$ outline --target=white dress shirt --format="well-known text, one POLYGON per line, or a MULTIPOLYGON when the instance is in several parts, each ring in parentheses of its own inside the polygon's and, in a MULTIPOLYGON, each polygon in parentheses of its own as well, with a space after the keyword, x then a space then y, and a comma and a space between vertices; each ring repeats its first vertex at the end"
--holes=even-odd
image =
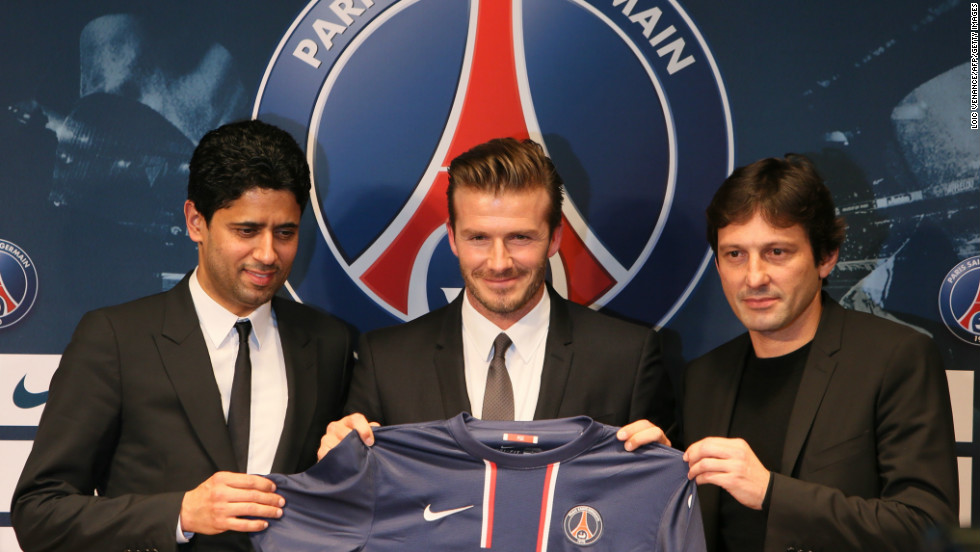
POLYGON ((188 284, 209 353, 214 374, 221 397, 222 409, 227 420, 239 340, 235 324, 238 320, 247 318, 251 322, 252 330, 249 336, 250 357, 252 368, 251 413, 247 473, 265 474, 270 473, 283 428, 288 401, 288 391, 284 358, 275 315, 270 302, 263 304, 247 316, 241 318, 225 309, 205 292, 198 281, 196 268, 188 284))
MULTIPOLYGON (((521 319, 505 331, 513 343, 505 354, 506 365, 514 393, 515 420, 533 420, 540 390, 547 336, 550 322, 550 298, 546 289, 537 305, 521 319)), ((481 418, 487 375, 493 354, 493 342, 502 330, 482 315, 471 305, 469 293, 464 290, 465 295, 462 305, 462 326, 464 369, 467 392, 473 416, 481 418)))
MULTIPOLYGON (((249 335, 249 356, 252 368, 251 408, 247 473, 270 474, 284 424, 288 399, 288 390, 284 358, 275 314, 269 301, 245 317, 241 318, 222 307, 204 291, 199 282, 196 267, 189 281, 189 290, 208 350, 214 376, 220 393, 223 413, 227 422, 234 371, 239 345, 238 331, 234 328, 238 320, 247 318, 251 322, 252 330, 249 335)), ((195 533, 182 531, 181 516, 177 516, 176 543, 183 544, 188 543, 195 533)))

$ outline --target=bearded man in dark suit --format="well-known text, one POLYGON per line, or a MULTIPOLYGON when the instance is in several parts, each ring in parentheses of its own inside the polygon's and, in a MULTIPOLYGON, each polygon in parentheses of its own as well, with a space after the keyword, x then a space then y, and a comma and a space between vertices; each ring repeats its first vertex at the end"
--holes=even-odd
POLYGON ((256 474, 302 471, 314 463, 318 442, 327 423, 340 415, 349 377, 352 337, 346 324, 322 312, 274 296, 287 279, 297 250, 299 222, 310 193, 309 169, 303 152, 286 132, 257 120, 229 124, 205 134, 192 155, 185 213, 188 235, 198 244, 199 266, 168 292, 87 313, 80 322, 54 376, 34 445, 13 496, 12 523, 23 550, 252 550, 246 533, 265 529, 268 518, 281 517, 284 504, 271 481, 256 474))
POLYGON ((610 317, 564 299, 545 281, 548 259, 557 253, 562 237, 562 180, 541 146, 533 141, 502 138, 480 144, 454 159, 449 166, 447 239, 458 260, 466 287, 452 303, 405 324, 367 333, 362 337, 346 410, 352 414, 330 425, 319 452, 322 456, 353 428, 369 444, 374 441, 368 423, 399 424, 450 418, 465 410, 480 418, 525 420, 587 415, 603 423, 620 426, 641 418, 652 440, 669 443, 662 430, 674 427, 673 391, 662 360, 659 334, 653 329, 610 317), (498 411, 488 382, 495 354, 503 357, 507 408, 498 411))

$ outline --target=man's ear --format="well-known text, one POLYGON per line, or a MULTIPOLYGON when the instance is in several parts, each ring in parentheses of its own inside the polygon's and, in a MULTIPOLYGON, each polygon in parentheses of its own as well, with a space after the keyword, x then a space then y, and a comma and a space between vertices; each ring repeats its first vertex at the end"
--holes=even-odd
POLYGON ((817 266, 819 275, 821 279, 826 279, 838 261, 839 255, 839 249, 837 249, 827 254, 827 255, 817 266))
POLYGON ((563 222, 559 222, 558 226, 555 229, 552 233, 549 245, 548 254, 549 258, 556 254, 560 247, 562 237, 563 229, 563 222))
POLYGON ((451 222, 447 220, 446 225, 449 244, 454 255, 458 257, 459 256, 456 245, 455 240, 455 236, 453 228, 451 222))
POLYGON ((190 200, 186 200, 184 206, 184 212, 187 229, 188 234, 191 240, 197 243, 201 243, 204 239, 207 229, 207 223, 203 215, 197 210, 195 204, 190 200))

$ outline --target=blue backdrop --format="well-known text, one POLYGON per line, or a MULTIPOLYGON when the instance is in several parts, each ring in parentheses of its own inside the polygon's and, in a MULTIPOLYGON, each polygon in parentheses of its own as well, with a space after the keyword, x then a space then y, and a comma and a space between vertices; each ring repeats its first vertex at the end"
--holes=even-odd
POLYGON ((6 3, 0 22, 0 292, 0 550, 16 550, 6 506, 43 405, 48 379, 80 316, 86 311, 167 289, 196 264, 182 215, 189 155, 202 133, 227 121, 256 116, 290 129, 310 155, 317 195, 304 217, 301 251, 289 287, 294 297, 332 311, 364 330, 400 322, 445 303, 462 284, 440 227, 410 220, 429 205, 424 192, 439 189, 433 169, 480 133, 526 134, 543 141, 565 179, 571 204, 564 214, 581 242, 550 267, 558 287, 598 309, 663 327, 677 367, 742 331, 723 298, 704 240, 703 210, 714 189, 733 167, 791 151, 808 154, 819 165, 849 226, 848 238, 827 290, 844 305, 901 321, 931 334, 942 350, 953 392, 965 522, 980 519, 974 481, 980 481, 980 380, 980 319, 956 326, 980 288, 980 132, 970 125, 976 113, 976 42, 971 53, 970 2, 944 0, 856 3, 837 0, 788 4, 771 0, 722 6, 706 0, 654 1, 525 0, 514 4, 496 38, 476 40, 474 25, 489 25, 494 14, 475 11, 476 2, 357 0, 350 2, 95 2, 6 3), (518 99, 517 126, 462 116, 467 99, 486 97, 467 87, 486 72, 479 59, 515 61, 514 68, 493 82, 518 99))

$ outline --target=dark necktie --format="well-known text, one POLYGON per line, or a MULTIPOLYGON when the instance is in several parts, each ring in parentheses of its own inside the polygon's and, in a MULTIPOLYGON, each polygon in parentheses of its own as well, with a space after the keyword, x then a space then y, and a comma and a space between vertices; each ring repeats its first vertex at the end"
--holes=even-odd
POLYGON ((494 354, 489 367, 486 384, 483 408, 483 420, 514 420, 514 399, 512 385, 506 368, 505 355, 512 342, 506 333, 501 332, 494 341, 494 354))
POLYGON ((251 322, 247 319, 236 322, 235 327, 239 335, 239 347, 235 365, 235 369, 228 414, 227 424, 239 471, 246 472, 247 468, 249 441, 251 390, 251 368, 249 342, 249 335, 251 331, 251 322))

